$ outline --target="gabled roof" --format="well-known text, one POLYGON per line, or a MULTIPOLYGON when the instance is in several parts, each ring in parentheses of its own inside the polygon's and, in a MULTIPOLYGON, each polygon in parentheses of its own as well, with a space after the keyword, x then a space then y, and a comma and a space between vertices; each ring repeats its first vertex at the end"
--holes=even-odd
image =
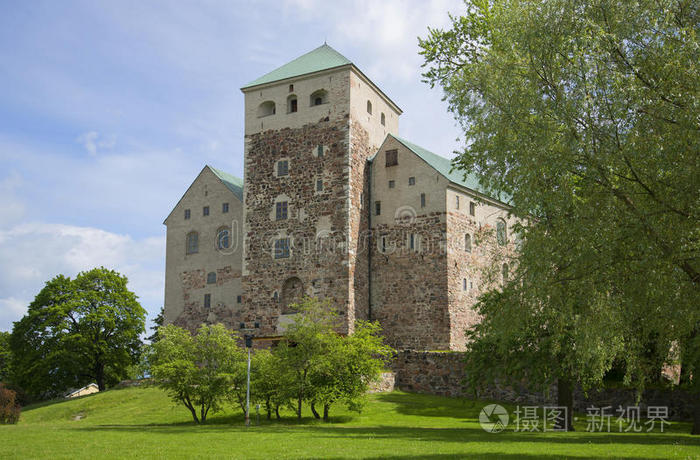
POLYGON ((466 173, 460 170, 454 169, 451 160, 436 154, 424 148, 402 138, 389 134, 394 138, 424 161, 448 180, 453 183, 470 189, 478 192, 488 197, 496 199, 506 204, 510 201, 509 197, 504 198, 500 196, 495 197, 486 190, 480 183, 476 175, 472 173, 466 173))
POLYGON ((205 165, 198 175, 178 201, 166 218, 163 223, 165 224, 187 193, 198 180, 205 170, 209 169, 221 182, 224 186, 232 192, 236 198, 238 198, 242 203, 243 199, 243 179, 237 177, 230 174, 207 165, 205 165))
POLYGON ((243 201, 243 179, 237 177, 230 174, 207 165, 211 170, 221 181, 226 187, 234 193, 239 200, 243 201))
POLYGON ((303 55, 243 86, 241 89, 245 89, 263 84, 295 77, 351 64, 352 62, 328 45, 324 43, 323 45, 303 55))

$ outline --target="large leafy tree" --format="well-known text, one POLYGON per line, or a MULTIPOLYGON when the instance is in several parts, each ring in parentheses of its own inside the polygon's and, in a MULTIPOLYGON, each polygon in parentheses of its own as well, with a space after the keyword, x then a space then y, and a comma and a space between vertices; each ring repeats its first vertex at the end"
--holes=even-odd
POLYGON ((159 340, 152 345, 151 368, 153 376, 160 386, 165 389, 174 401, 184 405, 190 412, 195 423, 201 424, 205 423, 210 412, 214 413, 221 408, 228 397, 234 376, 239 372, 247 358, 244 349, 238 345, 236 332, 228 330, 221 324, 210 326, 202 325, 195 335, 184 329, 170 324, 159 329, 159 340))
MULTIPOLYGON (((568 327, 546 330, 559 343, 587 321, 594 321, 597 304, 612 312, 614 329, 576 346, 579 357, 585 355, 584 345, 594 355, 605 337, 616 337, 608 351, 622 343, 627 380, 641 388, 655 377, 657 362, 670 359, 670 352, 679 349, 685 376, 696 374, 700 366, 698 349, 700 265, 700 117, 700 6, 692 0, 643 0, 624 2, 608 0, 475 0, 467 3, 466 15, 452 18, 452 28, 432 31, 420 42, 427 67, 426 80, 443 88, 451 110, 461 124, 468 142, 456 161, 456 167, 479 174, 483 186, 511 197, 513 215, 528 223, 521 231, 524 242, 518 267, 519 282, 507 287, 519 293, 489 299, 501 308, 489 308, 481 313, 495 315, 512 312, 516 321, 525 320, 540 308, 541 316, 568 327), (518 316, 513 298, 530 299, 522 317, 518 316), (540 280, 549 290, 536 289, 529 280, 540 280), (561 308, 562 291, 569 294, 564 304, 576 308, 561 308)), ((687 379, 690 390, 700 391, 700 378, 687 379)), ((696 409, 694 433, 700 433, 700 402, 696 409)), ((522 333, 498 338, 501 342, 522 337, 522 333)), ((509 349, 516 352, 523 342, 517 339, 509 349)), ((591 362, 606 363, 602 353, 591 362)))
POLYGON ((8 378, 11 353, 9 342, 10 340, 10 332, 0 331, 0 382, 4 382, 8 378))
POLYGON ((129 366, 137 362, 141 343, 139 336, 143 333, 146 313, 137 300, 136 295, 127 289, 127 278, 114 271, 103 268, 96 268, 79 274, 73 280, 60 274, 49 281, 30 304, 27 314, 14 325, 10 341, 12 356, 12 382, 36 397, 57 396, 70 387, 80 386, 95 381, 101 390, 127 376, 129 366))

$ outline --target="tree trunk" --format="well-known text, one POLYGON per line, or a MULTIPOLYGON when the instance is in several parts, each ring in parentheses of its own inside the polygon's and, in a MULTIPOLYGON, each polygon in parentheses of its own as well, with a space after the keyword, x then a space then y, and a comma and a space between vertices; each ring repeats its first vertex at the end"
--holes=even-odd
POLYGON ((279 411, 279 405, 275 405, 275 411, 276 419, 279 420, 281 419, 279 411))
POLYGON ((299 393, 298 397, 297 406, 297 416, 298 420, 301 420, 302 416, 302 402, 303 398, 302 393, 299 393))
POLYGON ((693 425, 691 433, 693 435, 700 435, 700 396, 696 395, 696 400, 693 409, 693 425))
POLYGON ((197 412, 188 397, 185 397, 181 399, 183 403, 190 411, 192 415, 195 422, 195 423, 199 424, 200 422, 197 416, 197 412))
POLYGON ((324 404, 323 413, 323 420, 326 422, 330 421, 329 420, 329 413, 330 405, 328 404, 324 404))
POLYGON ((557 405, 560 407, 566 407, 566 418, 564 416, 557 418, 554 425, 556 429, 570 431, 574 431, 573 420, 573 385, 570 380, 563 378, 558 378, 557 383, 557 405))
POLYGON ((310 406, 313 414, 316 419, 320 419, 320 414, 316 411, 315 407, 315 403, 313 402, 311 402, 310 406))
POLYGON ((105 382, 104 363, 97 361, 94 368, 96 382, 100 391, 105 391, 105 382))
POLYGON ((271 416, 272 408, 270 398, 269 396, 266 400, 266 405, 265 403, 267 415, 267 420, 271 420, 271 416))

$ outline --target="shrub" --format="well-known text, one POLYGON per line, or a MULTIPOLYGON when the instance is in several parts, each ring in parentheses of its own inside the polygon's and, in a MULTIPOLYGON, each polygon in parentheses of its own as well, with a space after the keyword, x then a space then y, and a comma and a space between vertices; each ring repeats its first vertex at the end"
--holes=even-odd
POLYGON ((0 424, 15 424, 19 420, 21 409, 19 405, 16 401, 16 395, 15 391, 8 389, 2 384, 0 384, 0 424))

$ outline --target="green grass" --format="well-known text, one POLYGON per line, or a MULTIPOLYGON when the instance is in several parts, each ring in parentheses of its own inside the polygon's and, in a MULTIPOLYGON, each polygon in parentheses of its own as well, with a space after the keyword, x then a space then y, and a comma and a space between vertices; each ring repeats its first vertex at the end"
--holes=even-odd
POLYGON ((370 396, 370 402, 362 414, 350 413, 338 406, 332 413, 333 423, 321 423, 309 417, 298 423, 288 411, 281 422, 264 423, 245 429, 240 410, 216 414, 204 427, 192 424, 189 413, 184 407, 174 405, 161 390, 152 387, 114 390, 74 400, 40 404, 25 408, 20 423, 13 426, 0 426, 0 458, 132 458, 347 458, 441 459, 470 457, 492 459, 525 458, 700 458, 700 437, 687 435, 691 426, 685 423, 673 423, 664 433, 586 433, 585 416, 578 422, 574 433, 514 433, 511 428, 499 434, 486 433, 480 427, 477 418, 483 402, 395 392, 370 396))

